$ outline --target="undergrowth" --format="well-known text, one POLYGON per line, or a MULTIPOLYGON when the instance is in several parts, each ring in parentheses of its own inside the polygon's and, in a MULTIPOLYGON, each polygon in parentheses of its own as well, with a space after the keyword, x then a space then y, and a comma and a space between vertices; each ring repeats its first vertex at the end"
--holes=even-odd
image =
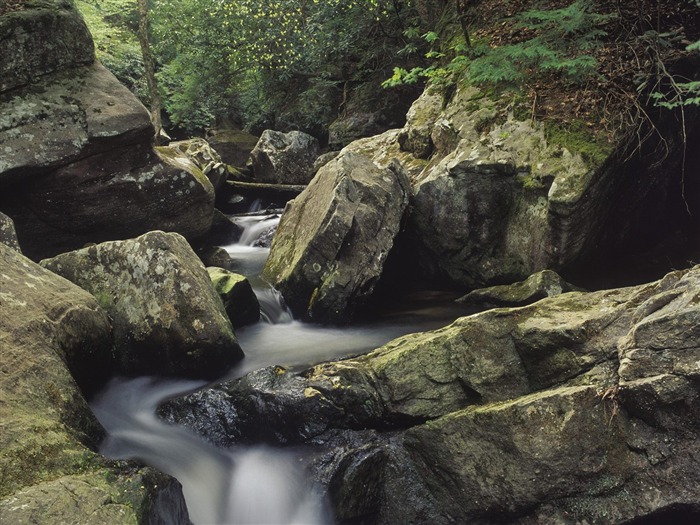
MULTIPOLYGON (((617 0, 613 2, 598 0, 546 0, 534 3, 521 0, 481 0, 470 9, 472 23, 469 47, 454 23, 451 31, 422 35, 432 48, 426 56, 431 65, 407 70, 396 70, 385 86, 429 80, 433 83, 475 85, 488 91, 489 97, 511 107, 516 118, 542 121, 546 125, 548 138, 597 161, 620 137, 644 128, 647 133, 659 133, 654 124, 655 115, 663 110, 700 102, 700 0, 617 0)), ((640 136, 640 144, 648 137, 640 136)))

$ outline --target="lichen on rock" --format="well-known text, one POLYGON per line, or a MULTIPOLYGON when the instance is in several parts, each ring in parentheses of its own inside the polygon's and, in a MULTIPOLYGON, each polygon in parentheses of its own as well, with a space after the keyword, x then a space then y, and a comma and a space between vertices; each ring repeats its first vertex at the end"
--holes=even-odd
POLYGON ((117 372, 130 375, 155 374, 215 378, 241 359, 243 355, 221 301, 204 267, 185 239, 178 234, 155 231, 132 240, 109 242, 70 252, 42 261, 42 265, 65 277, 94 295, 113 319, 117 372))
POLYGON ((297 316, 319 322, 344 322, 351 318, 359 306, 365 303, 373 292, 397 233, 409 195, 408 181, 400 168, 389 169, 376 166, 369 158, 351 151, 347 151, 321 168, 307 188, 301 195, 287 205, 277 230, 263 274, 283 295, 288 305, 297 316))

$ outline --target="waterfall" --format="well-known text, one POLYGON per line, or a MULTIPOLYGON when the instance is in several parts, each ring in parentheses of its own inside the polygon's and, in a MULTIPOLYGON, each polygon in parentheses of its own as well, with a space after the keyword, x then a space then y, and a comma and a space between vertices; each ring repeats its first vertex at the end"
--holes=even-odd
POLYGON ((226 524, 231 525, 268 524, 283 525, 290 524, 324 525, 330 522, 323 498, 315 493, 299 468, 299 455, 265 447, 241 447, 231 450, 218 449, 190 431, 161 421, 156 415, 157 406, 164 401, 178 395, 184 395, 203 384, 189 381, 166 381, 143 377, 134 379, 114 379, 91 404, 91 408, 108 433, 108 437, 102 445, 99 452, 112 459, 138 459, 171 475, 181 482, 191 521, 196 525, 226 524))
POLYGON ((240 239, 235 243, 224 247, 237 263, 236 271, 248 278, 260 304, 262 319, 269 324, 287 323, 292 322, 293 318, 291 312, 286 306, 280 293, 259 277, 269 253, 269 247, 262 245, 267 243, 259 243, 261 235, 268 236, 270 232, 274 230, 279 222, 280 213, 258 213, 256 209, 259 205, 256 200, 251 206, 251 213, 233 217, 234 222, 243 229, 240 239))
MULTIPOLYGON (((290 451, 258 446, 221 450, 185 428, 168 424, 158 418, 156 411, 160 403, 204 387, 203 383, 141 377, 134 379, 113 379, 90 405, 109 435, 100 449, 103 454, 114 459, 137 459, 175 477, 181 484, 191 519, 195 525, 227 524, 324 525, 332 522, 327 502, 307 480, 302 469, 304 454, 301 450, 290 451)), ((224 247, 240 264, 240 272, 248 277, 258 297, 265 322, 237 329, 237 337, 246 354, 245 360, 221 380, 233 380, 261 367, 279 365, 294 370, 322 362, 364 353, 406 333, 435 328, 456 317, 453 311, 447 314, 439 309, 406 309, 387 321, 363 327, 332 328, 306 324, 293 320, 279 293, 259 278, 269 249, 259 245, 255 236, 275 227, 279 215, 266 213, 237 218, 236 222, 244 228, 243 242, 224 247)))

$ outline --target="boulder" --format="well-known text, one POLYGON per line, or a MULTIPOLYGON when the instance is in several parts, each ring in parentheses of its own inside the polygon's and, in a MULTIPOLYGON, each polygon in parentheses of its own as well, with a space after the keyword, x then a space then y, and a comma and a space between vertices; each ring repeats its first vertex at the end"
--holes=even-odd
POLYGON ((77 523, 133 524, 145 522, 183 524, 189 523, 180 487, 173 479, 130 464, 117 466, 94 452, 104 432, 92 414, 81 392, 93 393, 112 371, 106 365, 110 362, 111 330, 109 318, 92 296, 75 285, 39 266, 0 242, 0 309, 0 360, 2 364, 0 381, 0 523, 77 523), (165 507, 180 509, 180 517, 166 512, 165 507))
POLYGON ((260 305, 256 296, 247 278, 243 276, 218 267, 208 267, 207 270, 217 292, 222 300, 227 314, 234 328, 237 328, 249 324, 254 324, 260 320, 260 305))
MULTIPOLYGON (((696 260, 698 190, 681 176, 686 170, 678 161, 684 139, 674 135, 665 146, 654 137, 641 145, 635 139, 623 139, 613 144, 582 130, 564 131, 555 124, 539 124, 477 88, 464 86, 446 98, 433 86, 413 103, 404 128, 350 143, 345 149, 361 152, 383 165, 396 158, 410 177, 414 196, 404 232, 398 242, 406 255, 397 271, 446 284, 472 289, 524 280, 531 274, 550 268, 590 288, 634 284, 655 278, 689 260, 696 260), (663 262, 668 252, 658 248, 668 244, 670 230, 678 237, 671 264, 663 262), (628 268, 639 265, 642 259, 647 264, 636 273, 628 268), (610 276, 606 280, 594 277, 594 273, 610 276), (691 213, 678 214, 680 208, 691 213)), ((655 129, 672 129, 673 113, 661 113, 655 129)), ((685 164, 696 166, 700 160, 700 149, 691 149, 685 164)))
POLYGON ((194 393, 183 398, 167 402, 159 410, 159 415, 168 422, 181 424, 197 432, 218 447, 228 448, 240 443, 296 444, 321 434, 332 426, 329 422, 339 418, 341 411, 329 402, 324 403, 323 411, 319 411, 319 399, 315 398, 311 390, 306 389, 307 381, 281 367, 274 366, 255 370, 238 381, 224 383, 218 388, 194 393))
POLYGON ((187 140, 172 142, 167 146, 158 147, 157 150, 162 157, 169 157, 176 158, 184 156, 191 160, 198 169, 208 178, 215 190, 219 190, 225 182, 228 176, 228 171, 217 152, 213 150, 208 142, 201 138, 192 138, 187 140))
POLYGON ((260 138, 241 130, 229 129, 216 129, 211 131, 207 135, 207 140, 212 148, 219 154, 221 161, 228 165, 239 168, 245 167, 252 152, 260 138))
POLYGON ((381 275, 384 263, 392 246, 409 198, 408 180, 399 167, 381 168, 362 155, 347 152, 323 167, 302 194, 287 205, 279 224, 263 274, 264 278, 281 292, 295 316, 319 322, 346 322, 370 298, 381 275))
POLYGON ((257 144, 250 154, 250 161, 255 179, 261 182, 284 184, 308 184, 314 176, 314 162, 321 152, 318 142, 314 137, 299 131, 292 131, 288 133, 266 130, 261 136, 257 144))
POLYGON ((214 210, 214 190, 207 178, 185 157, 158 157, 148 144, 119 148, 72 163, 26 185, 20 192, 25 198, 20 202, 3 202, 6 212, 14 218, 20 236, 26 240, 24 250, 29 257, 36 259, 79 248, 86 244, 116 239, 125 239, 156 229, 175 231, 189 238, 201 236, 211 228, 214 210))
POLYGON ((38 81, 41 88, 30 86, 0 95, 0 140, 3 144, 3 154, 0 160, 0 183, 4 184, 15 181, 25 182, 56 167, 115 148, 142 143, 149 144, 153 136, 153 129, 148 112, 142 104, 101 65, 96 62, 76 70, 59 71, 38 81))
POLYGON ((700 517, 700 445, 696 439, 700 426, 700 345, 700 265, 649 284, 588 293, 572 292, 546 298, 528 306, 492 310, 462 318, 444 329, 404 336, 365 356, 316 366, 297 375, 278 368, 257 371, 240 380, 196 393, 188 412, 187 398, 178 402, 172 412, 215 440, 245 441, 252 436, 279 442, 314 443, 324 451, 311 466, 342 517, 389 525, 403 523, 569 523, 642 523, 700 517), (375 487, 372 497, 359 504, 352 496, 366 493, 366 482, 375 487))
POLYGON ((115 372, 130 375, 172 375, 190 377, 216 378, 243 357, 222 303, 204 267, 183 237, 177 234, 155 231, 132 240, 109 242, 67 253, 42 261, 43 266, 65 277, 93 295, 112 318, 114 327, 114 346, 117 363, 115 372))
POLYGON ((0 243, 3 243, 21 253, 21 249, 17 237, 14 225, 14 223, 10 217, 0 212, 0 243))
POLYGON ((63 69, 90 64, 95 60, 94 48, 89 30, 72 2, 60 0, 25 0, 21 8, 0 16, 0 93, 31 83, 39 77, 63 69), (60 47, 54 44, 60 42, 60 47))
POLYGON ((501 285, 474 290, 457 300, 458 303, 481 309, 500 307, 515 307, 528 305, 546 297, 551 297, 571 291, 582 291, 581 289, 563 280, 557 273, 550 270, 543 270, 532 275, 524 281, 506 285, 501 285))
POLYGON ((13 219, 25 254, 35 260, 81 247, 87 243, 133 237, 154 229, 175 231, 193 239, 209 230, 214 204, 214 190, 200 170, 175 158, 163 160, 152 151, 153 129, 148 111, 114 76, 93 59, 93 45, 84 23, 71 3, 57 0, 32 0, 23 3, 23 9, 5 14, 0 20, 1 46, 11 45, 12 52, 2 53, 0 68, 6 68, 9 76, 0 75, 2 79, 19 79, 17 84, 0 91, 0 140, 3 150, 0 160, 0 209, 13 219))
POLYGON ((397 138, 402 150, 413 153, 416 158, 428 158, 433 151, 434 145, 431 136, 434 125, 440 114, 443 106, 443 95, 436 90, 427 89, 412 105, 406 116, 406 123, 397 138))
POLYGON ((484 140, 463 139, 454 151, 419 175, 415 181, 410 230, 416 241, 422 267, 428 275, 472 288, 521 280, 544 268, 560 268, 580 255, 579 246, 560 243, 556 234, 556 223, 551 219, 549 210, 553 199, 564 200, 572 204, 581 199, 589 184, 592 173, 581 158, 557 147, 547 145, 542 130, 534 128, 531 123, 509 120, 489 133, 484 140), (567 187, 565 194, 558 190, 567 187))

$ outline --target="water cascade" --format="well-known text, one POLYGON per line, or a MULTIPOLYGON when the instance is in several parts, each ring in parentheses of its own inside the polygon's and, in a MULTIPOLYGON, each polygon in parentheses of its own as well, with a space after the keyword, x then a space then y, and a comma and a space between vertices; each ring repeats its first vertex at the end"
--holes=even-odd
MULTIPOLYGON (((191 518, 194 524, 289 524, 322 525, 332 522, 325 501, 304 477, 303 467, 305 451, 278 450, 267 447, 238 447, 228 450, 218 449, 187 429, 167 424, 157 417, 156 408, 164 401, 189 393, 205 385, 199 381, 167 380, 143 377, 134 379, 113 379, 92 404, 93 411, 109 434, 101 449, 102 454, 117 459, 137 459, 173 476, 180 481, 191 518)), ((230 380, 262 367, 280 365, 292 369, 301 369, 315 363, 359 354, 378 347, 399 335, 444 325, 447 318, 456 318, 454 310, 418 310, 403 312, 399 321, 387 321, 359 327, 333 328, 310 325, 293 320, 277 292, 258 277, 270 249, 255 245, 260 235, 276 225, 278 214, 257 214, 237 218, 236 222, 245 228, 240 242, 225 247, 238 264, 235 270, 247 276, 259 298, 264 321, 237 331, 238 340, 246 353, 246 359, 223 379, 230 380)))

